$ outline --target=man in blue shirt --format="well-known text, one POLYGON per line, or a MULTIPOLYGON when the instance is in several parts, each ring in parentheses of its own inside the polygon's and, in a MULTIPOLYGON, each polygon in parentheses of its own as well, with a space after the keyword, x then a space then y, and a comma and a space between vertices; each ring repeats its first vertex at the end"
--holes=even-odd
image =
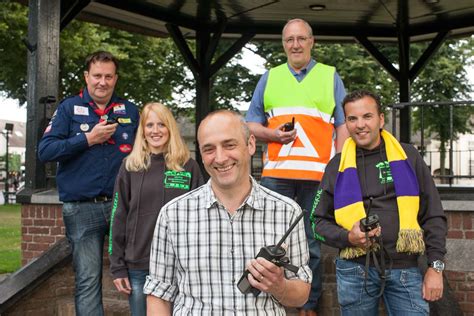
POLYGON ((66 230, 66 235, 72 246, 74 271, 75 271, 75 303, 76 315, 103 315, 102 294, 102 261, 105 236, 108 232, 112 197, 115 178, 122 161, 132 149, 140 115, 135 105, 115 95, 114 91, 118 76, 118 60, 108 52, 100 51, 87 56, 85 74, 86 88, 77 95, 65 99, 60 103, 39 144, 38 155, 42 162, 53 161, 58 162, 57 176, 56 178, 60 199, 63 203, 63 219, 66 230))
MULTIPOLYGON (((282 33, 282 40, 288 63, 273 68, 262 76, 255 90, 246 118, 250 130, 258 139, 267 143, 261 184, 266 187, 296 200, 303 209, 311 210, 315 193, 328 162, 334 155, 336 151, 340 151, 345 140, 349 135, 344 123, 344 115, 341 105, 345 92, 343 83, 334 67, 318 63, 311 57, 311 51, 314 45, 312 30, 309 24, 301 19, 294 19, 287 22, 282 33), (293 127, 284 126, 293 119, 293 127)), ((312 288, 309 299, 300 312, 300 315, 314 315, 321 293, 320 244, 314 239, 308 214, 305 218, 305 226, 310 252, 310 266, 313 272, 312 288)))

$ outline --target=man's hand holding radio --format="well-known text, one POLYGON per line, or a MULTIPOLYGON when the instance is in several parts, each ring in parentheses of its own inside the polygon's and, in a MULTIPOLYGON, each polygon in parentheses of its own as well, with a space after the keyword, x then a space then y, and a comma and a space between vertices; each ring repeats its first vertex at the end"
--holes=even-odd
POLYGON ((349 232, 348 235, 348 241, 354 246, 364 248, 373 244, 373 237, 380 236, 381 232, 381 227, 379 226, 367 232, 367 234, 360 229, 360 221, 357 221, 349 232))
POLYGON ((251 285, 255 288, 272 295, 280 301, 284 299, 285 290, 286 286, 286 281, 283 267, 280 267, 261 257, 250 260, 246 267, 249 272, 248 279, 251 285))

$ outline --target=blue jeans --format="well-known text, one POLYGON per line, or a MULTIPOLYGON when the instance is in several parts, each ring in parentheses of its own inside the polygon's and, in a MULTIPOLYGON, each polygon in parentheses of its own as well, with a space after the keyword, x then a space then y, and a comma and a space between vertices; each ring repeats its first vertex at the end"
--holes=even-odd
MULTIPOLYGON (((397 269, 387 270, 387 278, 383 298, 387 315, 402 315, 406 316, 425 315, 429 315, 429 303, 422 298, 422 286, 423 278, 418 268, 414 267, 413 268, 397 269)), ((379 302, 379 298, 372 297, 367 294, 364 288, 364 282, 365 274, 363 265, 351 261, 340 259, 336 259, 336 272, 338 299, 341 310, 341 315, 362 316, 378 315, 379 302)), ((380 290, 380 278, 375 268, 370 267, 367 282, 367 290, 374 297, 380 290)))
POLYGON ((75 308, 77 316, 100 316, 104 315, 102 300, 102 267, 104 240, 109 228, 109 223, 111 208, 111 202, 98 203, 88 202, 65 202, 63 206, 63 219, 66 230, 66 235, 72 247, 73 263, 75 274, 75 308))
POLYGON ((316 310, 322 290, 322 271, 320 263, 321 256, 320 249, 320 242, 315 239, 312 230, 310 220, 310 214, 316 192, 319 186, 319 182, 314 181, 296 180, 282 179, 267 177, 263 177, 261 180, 261 185, 274 191, 295 200, 299 204, 301 208, 307 211, 304 217, 305 230, 308 243, 310 257, 309 266, 312 271, 313 275, 311 290, 308 301, 302 308, 306 310, 316 310))
POLYGON ((143 291, 144 285, 146 280, 146 276, 149 274, 149 270, 128 270, 128 274, 129 280, 132 290, 131 294, 129 296, 129 301, 131 313, 132 316, 146 316, 146 299, 147 295, 143 291))

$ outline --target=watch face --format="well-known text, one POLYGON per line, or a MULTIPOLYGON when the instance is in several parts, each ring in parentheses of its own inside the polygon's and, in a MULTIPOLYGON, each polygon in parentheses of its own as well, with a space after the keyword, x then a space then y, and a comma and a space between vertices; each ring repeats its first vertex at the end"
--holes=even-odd
POLYGON ((445 266, 444 262, 440 261, 441 260, 437 260, 433 262, 432 265, 433 268, 438 271, 443 271, 445 267, 445 266))

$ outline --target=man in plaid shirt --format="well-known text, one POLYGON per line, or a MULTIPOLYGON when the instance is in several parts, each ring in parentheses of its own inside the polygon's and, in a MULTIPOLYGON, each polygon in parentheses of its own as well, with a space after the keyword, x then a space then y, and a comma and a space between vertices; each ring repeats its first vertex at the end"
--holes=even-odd
POLYGON ((302 306, 308 298, 312 276, 308 263, 309 257, 303 222, 299 222, 285 242, 288 258, 299 270, 295 273, 285 270, 262 258, 254 259, 261 247, 276 244, 295 219, 302 213, 300 207, 292 200, 260 186, 249 174, 251 156, 255 151, 255 138, 249 132, 244 120, 239 114, 229 111, 218 111, 210 114, 202 122, 198 131, 199 146, 205 168, 211 177, 208 183, 170 202, 162 208, 155 229, 150 258, 150 272, 143 292, 148 293, 147 306, 149 315, 266 315, 285 315, 284 306, 293 307, 302 306), (248 282, 255 288, 261 291, 260 295, 242 294, 236 286, 245 268, 249 270, 248 282))

